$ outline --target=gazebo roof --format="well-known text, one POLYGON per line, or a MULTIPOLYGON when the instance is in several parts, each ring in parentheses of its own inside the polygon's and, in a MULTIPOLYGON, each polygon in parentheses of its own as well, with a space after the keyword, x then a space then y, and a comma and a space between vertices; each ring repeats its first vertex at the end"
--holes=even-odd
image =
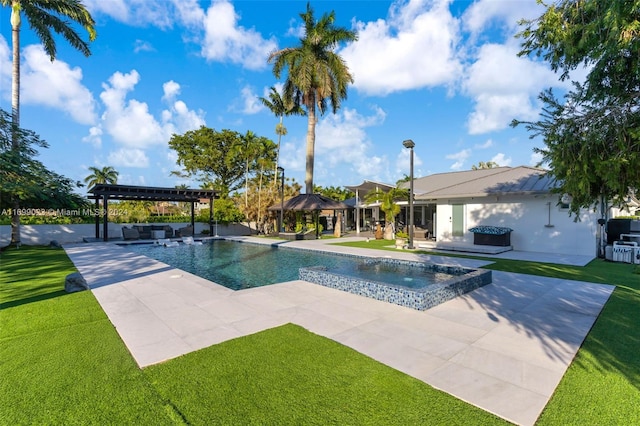
MULTIPOLYGON (((328 210, 343 210, 351 208, 346 204, 329 198, 319 194, 301 194, 284 201, 283 206, 283 210, 288 211, 305 211, 328 210)), ((268 208, 271 210, 279 211, 281 208, 281 203, 277 203, 268 208)))

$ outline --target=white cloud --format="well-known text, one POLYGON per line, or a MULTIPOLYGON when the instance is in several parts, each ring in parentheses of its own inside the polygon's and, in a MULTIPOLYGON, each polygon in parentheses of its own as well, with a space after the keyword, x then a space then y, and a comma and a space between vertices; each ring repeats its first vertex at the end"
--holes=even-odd
POLYGON ((127 93, 131 91, 139 81, 140 77, 137 71, 134 70, 127 74, 116 72, 109 79, 109 83, 103 83, 103 92, 99 95, 106 108, 102 116, 104 130, 113 137, 116 142, 132 147, 142 148, 163 142, 165 138, 161 126, 149 112, 147 104, 134 99, 126 100, 127 93))
POLYGON ((175 99, 175 98, 180 92, 180 85, 171 79, 170 81, 163 83, 163 95, 162 100, 165 101, 170 102, 175 99))
MULTIPOLYGON (((163 100, 169 104, 169 108, 162 112, 160 122, 149 111, 147 103, 132 99, 127 99, 127 95, 132 92, 141 78, 136 69, 127 74, 116 72, 109 79, 108 83, 103 83, 103 92, 99 95, 105 107, 105 111, 102 115, 100 124, 101 130, 112 137, 116 142, 124 145, 129 148, 137 148, 142 149, 158 144, 166 143, 173 133, 182 133, 199 127, 205 124, 203 111, 191 111, 182 100, 174 100, 180 92, 180 85, 173 81, 166 82, 163 86, 163 100)), ((91 141, 91 134, 84 139, 91 141)))
POLYGON ((453 170, 459 170, 463 167, 465 162, 471 154, 471 149, 465 149, 453 154, 446 155, 445 158, 455 160, 454 164, 450 168, 453 170))
POLYGON ((122 148, 118 150, 110 153, 108 157, 108 162, 115 167, 126 167, 147 168, 149 165, 149 160, 143 150, 134 148, 122 148))
MULTIPOLYGON (((409 176, 410 172, 410 166, 411 158, 410 160, 411 150, 402 147, 396 159, 396 171, 399 176, 403 176, 405 175, 409 176)), ((416 175, 416 170, 419 166, 423 165, 423 162, 414 149, 414 178, 416 175)))
POLYGON ((414 0, 407 3, 399 2, 393 4, 386 20, 380 19, 368 23, 355 22, 359 40, 345 47, 341 52, 354 76, 356 88, 368 94, 383 95, 398 91, 452 84, 457 78, 462 68, 456 56, 456 46, 458 39, 458 22, 451 14, 449 7, 450 0, 414 0))
POLYGON ((165 130, 165 134, 170 135, 175 133, 182 134, 190 130, 196 129, 206 124, 204 117, 205 113, 201 110, 197 111, 189 110, 185 102, 177 99, 171 106, 170 110, 163 110, 163 121, 165 130))
MULTIPOLYGON (((368 116, 364 116, 354 109, 344 108, 337 114, 330 114, 320 121, 316 128, 316 156, 319 162, 315 168, 319 171, 318 177, 322 177, 322 170, 330 170, 340 166, 353 169, 358 176, 378 176, 383 172, 386 161, 381 157, 370 152, 372 143, 366 131, 368 127, 382 125, 387 115, 380 107, 372 106, 373 114, 368 116)), ((300 153, 302 159, 304 159, 304 148, 300 153)))
POLYGON ((544 6, 532 1, 496 0, 476 0, 473 4, 468 7, 461 19, 466 30, 476 34, 486 30, 489 25, 494 22, 499 22, 507 27, 507 31, 512 32, 518 27, 518 21, 522 19, 533 19, 541 15, 544 11, 544 6))
POLYGON ((259 112, 265 108, 259 100, 258 96, 254 93, 251 87, 247 85, 241 89, 242 107, 241 111, 245 114, 255 114, 259 112))
POLYGON ((474 148, 479 149, 487 149, 493 146, 494 144, 492 140, 493 139, 488 139, 487 141, 482 144, 478 144, 474 145, 474 148))
POLYGON ((535 99, 541 90, 550 86, 560 86, 557 76, 547 67, 541 63, 517 56, 518 47, 513 45, 485 44, 479 49, 476 62, 469 67, 463 85, 464 92, 473 98, 475 103, 474 110, 469 116, 467 124, 470 134, 479 134, 506 128, 513 118, 532 120, 538 116, 540 108, 535 99))
POLYGON ((540 153, 535 152, 531 154, 529 163, 531 166, 538 167, 539 163, 543 160, 543 155, 540 153))
POLYGON ((84 0, 84 3, 88 10, 94 15, 104 14, 118 21, 131 25, 141 26, 152 25, 156 27, 165 29, 173 26, 176 10, 174 3, 164 0, 84 0))
POLYGON ((134 53, 138 53, 142 51, 152 52, 157 50, 148 42, 143 40, 139 39, 135 41, 134 48, 134 53))
POLYGON ((277 45, 274 38, 263 39, 259 32, 252 28, 248 29, 238 25, 237 21, 239 17, 236 13, 233 4, 226 0, 214 0, 206 13, 204 24, 205 35, 201 53, 209 61, 230 61, 237 64, 241 64, 247 68, 256 70, 265 68, 267 64, 267 58, 270 52, 276 49, 277 45))
POLYGON ((58 109, 67 113, 77 122, 83 124, 92 124, 96 122, 95 101, 92 94, 82 83, 83 73, 79 67, 71 68, 66 62, 59 60, 51 61, 41 45, 29 45, 23 51, 24 60, 21 69, 21 102, 25 104, 34 104, 43 105, 58 109))
POLYGON ((103 135, 102 129, 100 125, 94 126, 89 129, 89 135, 82 138, 82 141, 88 143, 92 144, 96 148, 100 148, 102 144, 102 133, 103 135))
MULTIPOLYGON (((387 162, 385 157, 371 152, 372 143, 366 131, 368 127, 381 125, 385 121, 386 113, 380 108, 374 105, 372 114, 368 116, 363 115, 354 109, 344 108, 336 114, 330 114, 320 120, 316 127, 314 174, 314 182, 330 179, 336 169, 349 170, 351 183, 355 182, 363 177, 381 180, 386 171, 387 162)), ((301 171, 305 170, 306 136, 299 139, 289 138, 284 140, 281 149, 281 163, 286 170, 301 171)))
POLYGON ((511 166, 512 162, 512 158, 508 157, 506 157, 504 153, 497 153, 490 161, 494 162, 500 166, 511 166))

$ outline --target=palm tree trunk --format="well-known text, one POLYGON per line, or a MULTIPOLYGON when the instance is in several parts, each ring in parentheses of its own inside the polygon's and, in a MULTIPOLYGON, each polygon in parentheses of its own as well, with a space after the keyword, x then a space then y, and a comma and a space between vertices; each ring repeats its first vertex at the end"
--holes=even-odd
POLYGON ((257 213, 259 219, 263 218, 262 217, 261 212, 261 202, 262 184, 264 168, 265 167, 261 166, 260 173, 259 183, 258 198, 258 210, 257 208, 258 214, 257 213))
POLYGON ((248 208, 248 174, 249 170, 248 161, 247 159, 245 166, 245 208, 248 208))
MULTIPOLYGON (((279 165, 279 155, 281 143, 281 139, 282 135, 281 131, 278 131, 278 136, 277 153, 275 165, 274 170, 274 181, 273 185, 274 189, 276 188, 278 179, 277 170, 277 169, 279 165)), ((280 115, 280 129, 281 129, 283 122, 283 115, 280 115)))
MULTIPOLYGON (((12 123, 13 127, 12 136, 12 150, 16 151, 19 150, 20 142, 17 135, 17 130, 19 126, 20 117, 19 113, 20 99, 20 0, 13 0, 11 17, 12 33, 13 65, 12 63, 12 123)), ((17 196, 13 196, 12 204, 11 231, 11 244, 20 245, 20 219, 19 212, 20 204, 17 196)))
POLYGON ((313 192, 314 155, 315 145, 315 127, 316 123, 315 106, 315 92, 309 95, 310 99, 307 105, 308 119, 307 141, 306 150, 306 163, 305 186, 306 194, 312 194, 313 192))

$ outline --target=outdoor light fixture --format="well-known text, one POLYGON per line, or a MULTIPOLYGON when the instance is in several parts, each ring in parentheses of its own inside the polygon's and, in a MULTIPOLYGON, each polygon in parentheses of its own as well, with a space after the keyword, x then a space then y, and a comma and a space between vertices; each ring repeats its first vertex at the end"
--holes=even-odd
POLYGON ((408 245, 408 249, 413 249, 414 235, 414 210, 413 206, 414 184, 413 174, 414 164, 414 151, 415 143, 410 139, 403 141, 403 146, 410 149, 410 183, 409 206, 409 233, 408 231, 409 238, 408 245))
POLYGON ((280 191, 281 199, 280 220, 280 231, 283 232, 285 231, 284 226, 283 216, 284 196, 284 182, 285 178, 284 173, 284 168, 278 166, 277 169, 281 176, 281 186, 280 191))

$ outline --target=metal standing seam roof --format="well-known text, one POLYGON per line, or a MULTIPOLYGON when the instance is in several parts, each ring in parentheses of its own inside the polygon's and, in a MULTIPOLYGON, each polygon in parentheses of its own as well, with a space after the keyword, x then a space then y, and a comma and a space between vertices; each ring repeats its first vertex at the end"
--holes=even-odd
POLYGON ((545 194, 549 193, 555 186, 555 180, 549 176, 545 170, 531 167, 521 166, 517 167, 505 167, 436 174, 416 179, 414 183, 415 199, 433 199, 479 197, 502 195, 545 194))
POLYGON ((218 198, 217 191, 213 190, 199 189, 185 189, 137 186, 110 184, 98 184, 87 191, 91 194, 88 198, 92 199, 101 198, 105 196, 110 200, 130 200, 163 201, 188 201, 197 202, 201 199, 213 199, 218 198))

